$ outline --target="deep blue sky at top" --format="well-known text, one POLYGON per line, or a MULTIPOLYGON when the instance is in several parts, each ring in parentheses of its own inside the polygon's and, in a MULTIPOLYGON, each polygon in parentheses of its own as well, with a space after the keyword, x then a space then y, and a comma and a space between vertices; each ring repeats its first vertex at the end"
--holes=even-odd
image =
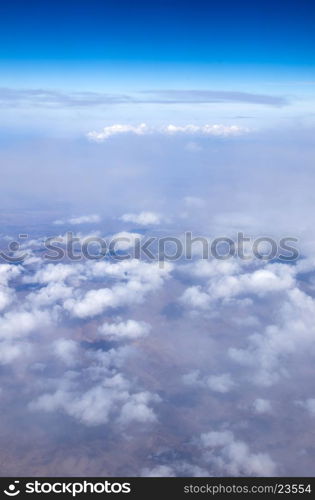
POLYGON ((83 73, 85 68, 108 68, 133 67, 139 70, 154 64, 173 69, 177 66, 188 68, 211 68, 228 75, 228 68, 232 68, 236 77, 239 68, 254 67, 276 78, 275 72, 295 75, 299 70, 302 78, 312 78, 315 55, 315 3, 311 0, 233 0, 217 1, 207 0, 159 1, 75 0, 52 1, 48 0, 11 0, 0 3, 0 51, 1 65, 0 74, 4 84, 17 82, 21 86, 20 77, 23 70, 26 79, 32 74, 49 73, 49 68, 64 68, 65 73, 71 68, 83 73))

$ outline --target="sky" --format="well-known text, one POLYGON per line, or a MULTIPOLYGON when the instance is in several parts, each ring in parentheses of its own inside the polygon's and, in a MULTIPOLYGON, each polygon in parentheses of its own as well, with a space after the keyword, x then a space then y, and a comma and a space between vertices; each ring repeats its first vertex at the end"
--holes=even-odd
POLYGON ((312 476, 315 453, 314 425, 315 411, 314 374, 315 359, 314 160, 315 75, 314 70, 314 5, 307 0, 269 2, 225 1, 113 2, 109 1, 21 2, 14 0, 0 4, 0 406, 0 474, 11 476, 312 476), (203 254, 217 238, 225 238, 236 251, 226 258, 216 253, 203 254), (174 244, 185 245, 187 234, 197 239, 190 256, 184 253, 173 259, 174 244), (293 260, 282 259, 283 240, 289 238, 297 252, 293 260), (153 237, 152 256, 136 251, 153 237), (69 234, 76 238, 74 259, 69 249, 69 234), (245 259, 240 251, 239 233, 245 237, 245 259), (276 253, 267 259, 270 245, 276 245, 276 253))
POLYGON ((14 0, 1 5, 0 60, 0 102, 2 110, 0 125, 12 133, 29 133, 79 136, 90 131, 90 127, 102 127, 106 115, 106 122, 120 122, 132 124, 149 120, 156 125, 162 125, 176 114, 178 123, 207 122, 209 114, 213 121, 243 123, 252 127, 267 127, 271 121, 275 124, 293 118, 314 121, 310 109, 314 102, 314 6, 309 1, 250 2, 226 2, 222 4, 206 1, 188 2, 140 2, 68 1, 63 4, 33 1, 27 3, 14 0))

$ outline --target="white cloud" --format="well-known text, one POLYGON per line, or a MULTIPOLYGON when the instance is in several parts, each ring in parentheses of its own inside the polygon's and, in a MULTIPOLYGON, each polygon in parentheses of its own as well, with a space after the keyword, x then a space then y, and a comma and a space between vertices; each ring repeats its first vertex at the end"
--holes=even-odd
POLYGON ((52 282, 45 287, 40 288, 38 291, 28 294, 27 301, 37 307, 47 306, 52 305, 58 302, 63 301, 71 297, 74 288, 64 285, 66 284, 55 282, 57 283, 52 282))
POLYGON ((88 133, 87 136, 90 140, 97 142, 101 142, 105 140, 114 135, 125 134, 129 134, 142 135, 150 133, 150 128, 144 123, 143 123, 136 126, 124 124, 116 124, 109 126, 104 127, 104 129, 100 132, 93 131, 88 133))
POLYGON ((127 425, 132 422, 147 423, 152 423, 157 420, 156 416, 153 410, 148 405, 149 403, 154 402, 159 403, 160 399, 157 395, 147 392, 142 392, 131 395, 121 408, 120 416, 119 417, 118 422, 124 425, 127 425))
POLYGON ((188 266, 187 272, 196 277, 211 277, 206 286, 195 285, 187 288, 180 299, 188 305, 194 308, 205 309, 209 309, 215 301, 221 301, 225 302, 239 296, 248 296, 255 295, 262 298, 268 294, 274 294, 286 292, 293 288, 295 284, 294 274, 295 270, 286 265, 276 264, 268 265, 263 269, 259 269, 242 274, 239 265, 233 261, 225 262, 220 263, 216 261, 200 261, 188 266))
POLYGON ((233 476, 273 476, 277 473, 275 464, 268 454, 262 453, 252 453, 245 442, 235 439, 234 434, 230 431, 212 431, 201 435, 201 445, 210 451, 205 454, 205 458, 216 467, 221 473, 233 476))
POLYGON ((160 224, 161 220, 161 218, 159 214, 152 212, 147 212, 145 211, 138 214, 131 213, 127 213, 121 216, 120 219, 125 222, 130 222, 135 223, 139 225, 155 225, 160 224))
POLYGON ((113 264, 106 262, 91 263, 88 268, 90 273, 95 276, 110 276, 114 277, 119 281, 111 288, 102 288, 88 291, 82 296, 81 290, 75 290, 73 298, 67 299, 64 303, 64 308, 70 312, 73 316, 81 318, 92 317, 97 315, 109 308, 114 308, 134 304, 139 304, 143 302, 146 294, 160 288, 168 277, 172 267, 169 263, 164 263, 162 268, 158 263, 146 263, 133 258, 129 260, 113 264))
POLYGON ((151 327, 148 323, 136 321, 130 319, 126 321, 122 321, 118 323, 104 323, 98 330, 102 335, 111 339, 112 340, 116 340, 127 339, 131 340, 147 336, 151 328, 151 327))
POLYGON ((132 134, 142 136, 152 134, 173 135, 178 134, 187 135, 191 135, 223 137, 236 136, 241 135, 250 131, 248 128, 235 125, 212 124, 196 125, 191 124, 183 125, 175 125, 171 124, 161 127, 151 127, 144 123, 138 125, 116 124, 104 127, 100 132, 92 131, 87 134, 87 138, 92 141, 98 142, 102 142, 115 135, 126 134, 132 134))
POLYGON ((281 377, 287 376, 286 366, 284 362, 290 355, 309 350, 314 345, 315 335, 315 303, 314 299, 295 287, 289 290, 279 299, 277 321, 266 326, 262 332, 256 332, 250 335, 248 339, 248 345, 244 348, 240 349, 231 347, 229 350, 230 357, 236 362, 251 369, 254 368, 254 377, 251 373, 251 380, 260 385, 269 386, 275 383, 281 377))
POLYGON ((79 276, 79 272, 83 270, 83 267, 79 265, 61 264, 52 264, 50 263, 34 273, 34 274, 29 276, 27 275, 23 277, 23 282, 26 283, 40 283, 40 284, 56 282, 61 282, 66 280, 71 277, 75 276, 77 279, 79 276))
POLYGON ((110 377, 104 378, 102 382, 93 386, 85 391, 80 390, 75 385, 73 381, 65 380, 61 381, 60 386, 54 393, 42 395, 30 403, 29 408, 34 411, 42 411, 49 412, 62 411, 84 424, 88 426, 94 426, 106 424, 117 415, 116 420, 119 425, 127 425, 132 422, 145 423, 153 423, 156 419, 154 412, 148 405, 152 402, 159 402, 160 398, 154 394, 147 392, 130 393, 130 385, 128 381, 119 374, 110 377))
POLYGON ((190 124, 182 126, 178 126, 170 124, 166 126, 163 130, 166 134, 171 134, 169 135, 178 134, 196 135, 213 136, 223 136, 223 137, 239 135, 249 132, 250 129, 234 125, 227 125, 217 124, 211 125, 207 124, 203 125, 194 125, 190 124))
POLYGON ((186 289, 181 298, 181 301, 188 305, 188 306, 199 309, 208 309, 210 304, 210 298, 208 294, 202 291, 200 286, 193 286, 186 289))
POLYGON ((13 311, 15 310, 7 312, 4 316, 0 318, 0 338, 6 340, 11 340, 14 338, 21 338, 38 329, 42 329, 48 326, 51 322, 51 318, 49 312, 37 310, 29 311, 13 311))
POLYGON ((15 291, 8 286, 10 281, 17 278, 20 275, 21 271, 20 267, 13 265, 6 264, 2 264, 0 267, 0 311, 4 310, 7 307, 13 302, 15 295, 15 291))

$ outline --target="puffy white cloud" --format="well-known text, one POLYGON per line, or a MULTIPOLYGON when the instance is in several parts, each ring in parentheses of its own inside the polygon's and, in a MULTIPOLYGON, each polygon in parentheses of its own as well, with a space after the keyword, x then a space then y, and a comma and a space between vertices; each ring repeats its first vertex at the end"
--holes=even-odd
POLYGON ((40 269, 32 275, 27 275, 23 277, 23 283, 38 283, 42 284, 56 282, 60 282, 64 281, 73 276, 76 278, 80 277, 80 273, 83 269, 83 267, 79 265, 61 264, 63 263, 56 264, 52 264, 50 263, 40 269))
POLYGON ((27 297, 27 301, 37 307, 47 306, 52 305, 58 302, 62 302, 66 299, 71 297, 73 291, 72 287, 66 286, 65 284, 56 282, 56 283, 53 282, 35 292, 30 293, 27 297))
MULTIPOLYGON (((195 277, 210 278, 206 285, 195 285, 187 288, 180 299, 191 307, 199 309, 210 309, 216 301, 220 301, 225 302, 236 297, 249 297, 252 295, 259 297, 267 296, 265 295, 284 293, 288 292, 295 287, 295 270, 287 265, 273 264, 268 265, 264 268, 242 273, 241 267, 233 260, 225 262, 211 261, 200 261, 188 266, 187 272, 195 277)), ((185 271, 185 265, 181 269, 185 271)))
POLYGON ((315 300, 296 287, 287 291, 284 296, 279 300, 277 322, 266 326, 262 332, 255 332, 248 337, 248 345, 244 348, 229 348, 229 354, 232 359, 250 370, 254 369, 254 375, 251 371, 251 380, 260 385, 269 386, 279 380, 279 377, 287 376, 287 370, 284 362, 288 357, 294 353, 301 352, 312 348, 315 338, 315 300))
POLYGON ((177 134, 222 137, 237 136, 250 132, 248 128, 235 125, 212 124, 196 125, 192 124, 182 125, 176 125, 170 124, 160 127, 151 127, 144 123, 138 125, 120 124, 114 124, 103 128, 100 132, 92 131, 87 134, 87 138, 92 141, 98 142, 102 142, 108 139, 112 136, 122 134, 132 134, 141 136, 151 134, 173 135, 177 134))
POLYGON ((193 287, 188 287, 183 294, 181 298, 181 301, 188 305, 188 306, 199 309, 203 309, 207 310, 209 307, 211 300, 208 294, 204 292, 201 290, 201 286, 191 286, 193 287))
POLYGON ((157 419, 155 414, 151 407, 148 406, 149 403, 154 402, 160 402, 160 398, 156 395, 148 392, 142 392, 140 393, 132 394, 128 399, 123 405, 121 409, 119 419, 119 423, 126 425, 132 422, 147 423, 151 423, 156 421, 157 419))
POLYGON ((269 268, 256 270, 250 273, 246 273, 238 276, 227 276, 215 282, 210 282, 208 292, 211 298, 218 299, 226 299, 230 297, 247 294, 254 294, 260 296, 271 293, 275 293, 289 290, 295 283, 290 270, 287 265, 279 266, 270 266, 269 268))
POLYGON ((120 219, 125 222, 131 222, 140 225, 155 225, 160 224, 161 220, 161 218, 159 214, 152 212, 145 211, 138 214, 131 213, 127 213, 121 216, 120 219))
POLYGON ((119 281, 111 288, 102 288, 94 290, 89 290, 83 297, 80 290, 76 290, 74 294, 74 298, 67 299, 64 303, 64 308, 74 316, 81 318, 96 316, 109 308, 114 308, 134 304, 142 303, 147 293, 151 292, 161 287, 165 279, 167 279, 172 268, 170 264, 165 262, 162 267, 157 263, 148 263, 142 262, 136 259, 129 259, 129 260, 113 264, 106 262, 100 262, 90 265, 89 272, 95 276, 110 276, 115 277, 119 281))
POLYGON ((109 338, 112 340, 130 339, 131 340, 147 336, 151 328, 151 327, 148 323, 136 321, 131 319, 127 320, 116 323, 105 323, 99 327, 98 331, 104 336, 109 338))
POLYGON ((104 127, 102 131, 98 132, 94 131, 88 133, 87 136, 90 140, 97 142, 101 142, 109 138, 114 135, 123 134, 129 134, 142 135, 150 133, 150 128, 144 123, 135 126, 126 124, 116 124, 109 126, 104 127))
POLYGON ((228 430, 223 431, 213 431, 202 434, 200 439, 202 446, 210 451, 205 454, 205 458, 222 473, 234 476, 273 476, 277 473, 275 464, 268 454, 262 453, 252 453, 245 442, 235 439, 234 434, 228 430))
POLYGON ((13 289, 8 286, 10 281, 17 278, 21 272, 21 268, 15 265, 5 264, 1 264, 0 267, 0 311, 4 310, 8 306, 11 304, 14 299, 15 293, 13 289))
POLYGON ((201 259, 195 260, 195 262, 181 266, 180 269, 183 273, 187 274, 193 277, 207 279, 216 277, 219 278, 225 276, 233 275, 241 273, 241 268, 239 263, 236 259, 224 260, 225 261, 213 259, 211 260, 201 259))
POLYGON ((21 271, 21 267, 19 266, 7 264, 1 264, 0 267, 0 286, 4 286, 8 285, 9 281, 15 278, 20 275, 21 271))
POLYGON ((64 308, 70 312, 73 316, 81 318, 92 317, 102 313, 105 309, 117 307, 126 303, 122 299, 122 295, 124 295, 123 287, 115 287, 114 289, 106 288, 94 290, 90 290, 81 298, 73 299, 72 297, 64 301, 64 308))
POLYGON ((35 310, 29 311, 17 311, 13 310, 6 313, 4 316, 0 318, 0 339, 11 340, 14 338, 20 338, 26 336, 37 329, 41 330, 51 324, 51 317, 48 311, 35 310))
POLYGON ((152 402, 159 402, 159 397, 148 392, 130 392, 130 385, 128 381, 119 374, 106 378, 100 383, 91 387, 85 391, 80 390, 71 383, 61 381, 61 386, 53 393, 44 394, 30 403, 30 409, 34 411, 42 411, 49 412, 62 411, 84 424, 88 426, 93 426, 107 424, 113 415, 117 415, 117 423, 121 425, 127 425, 132 422, 145 423, 151 423, 155 421, 156 417, 153 410, 148 405, 152 402))
POLYGON ((14 298, 14 291, 12 290, 8 287, 4 287, 0 286, 0 310, 2 310, 6 308, 7 306, 11 304, 14 298))

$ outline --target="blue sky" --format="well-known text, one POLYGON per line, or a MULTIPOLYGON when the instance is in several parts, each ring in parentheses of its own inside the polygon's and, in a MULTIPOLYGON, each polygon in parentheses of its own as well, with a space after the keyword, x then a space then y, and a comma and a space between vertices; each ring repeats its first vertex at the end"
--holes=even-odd
POLYGON ((205 1, 189 2, 119 2, 94 0, 87 2, 80 0, 61 3, 31 1, 26 3, 21 1, 3 2, 0 8, 0 99, 3 112, 0 123, 10 133, 48 133, 84 135, 92 129, 116 122, 138 123, 144 121, 162 125, 175 117, 180 124, 189 121, 238 122, 245 119, 247 126, 264 127, 291 119, 300 120, 303 115, 306 122, 314 120, 311 111, 314 105, 314 5, 306 0, 270 2, 229 1, 222 3, 205 1), (208 102, 201 105, 198 97, 188 104, 173 96, 172 103, 152 102, 152 95, 142 93, 157 90, 177 90, 242 92, 266 96, 266 106, 245 100, 229 99, 229 106, 208 102), (100 94, 99 106, 83 109, 73 104, 71 110, 65 102, 73 92, 94 92, 115 96, 109 99, 100 94), (64 93, 57 103, 34 95, 39 90, 64 93), (276 109, 268 104, 268 96, 287 102, 281 109, 276 109), (29 98, 13 95, 15 90, 29 91, 29 98))
POLYGON ((306 0, 273 2, 229 1, 223 3, 204 1, 137 2, 89 1, 69 1, 62 4, 36 1, 25 2, 13 0, 1 4, 0 54, 2 66, 1 75, 4 80, 20 87, 26 84, 35 82, 52 86, 68 85, 76 88, 82 82, 83 87, 100 88, 113 84, 121 88, 129 83, 141 89, 144 84, 177 86, 182 75, 188 77, 187 85, 208 86, 214 82, 232 87, 242 82, 246 87, 257 80, 270 84, 280 82, 308 81, 314 77, 314 4, 306 0), (94 81, 97 75, 101 82, 94 81))

